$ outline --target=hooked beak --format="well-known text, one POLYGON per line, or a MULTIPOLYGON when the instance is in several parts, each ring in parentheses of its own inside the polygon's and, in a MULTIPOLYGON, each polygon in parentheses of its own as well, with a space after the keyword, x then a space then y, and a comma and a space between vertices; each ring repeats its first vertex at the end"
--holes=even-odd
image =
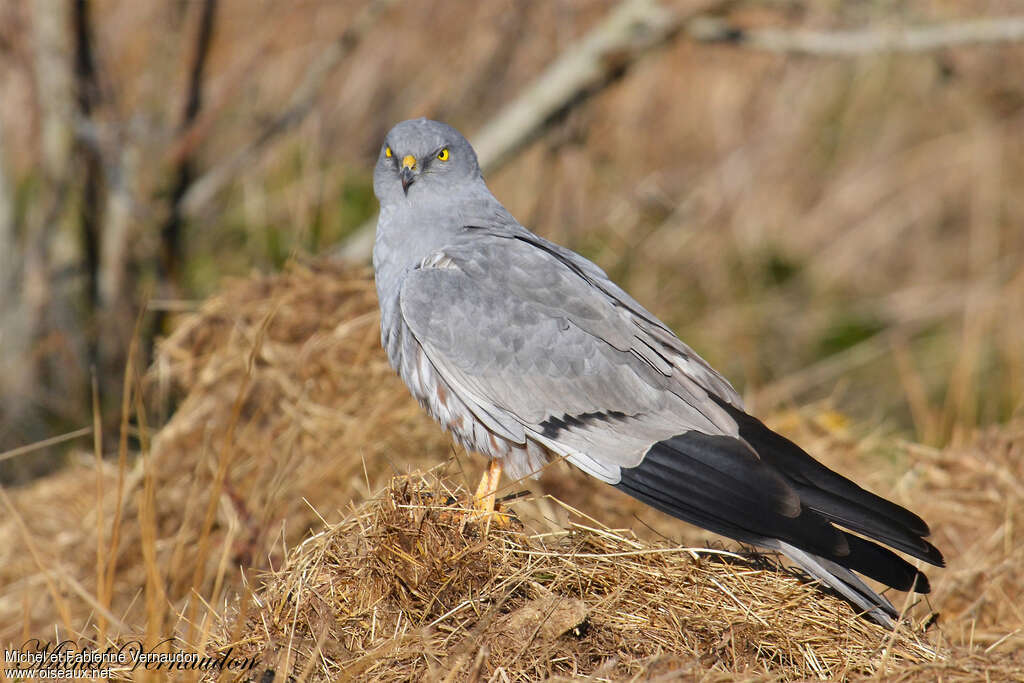
POLYGON ((413 171, 416 166, 416 159, 411 155, 406 155, 402 161, 402 167, 400 171, 400 175, 403 191, 407 196, 409 186, 416 180, 413 171))

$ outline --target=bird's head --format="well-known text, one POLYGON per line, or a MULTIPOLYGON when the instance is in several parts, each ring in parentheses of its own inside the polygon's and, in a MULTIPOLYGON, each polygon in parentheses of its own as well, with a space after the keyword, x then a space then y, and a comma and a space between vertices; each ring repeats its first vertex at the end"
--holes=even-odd
POLYGON ((415 201, 418 196, 438 197, 452 194, 468 186, 481 181, 481 174, 475 153, 469 143, 458 131, 444 123, 422 118, 400 122, 388 133, 380 150, 374 174, 374 192, 382 205, 404 200, 415 201))

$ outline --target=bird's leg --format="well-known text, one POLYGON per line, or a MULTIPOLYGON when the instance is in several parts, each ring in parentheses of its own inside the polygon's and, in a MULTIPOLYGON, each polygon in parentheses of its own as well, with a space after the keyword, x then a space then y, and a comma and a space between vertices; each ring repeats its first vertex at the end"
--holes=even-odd
POLYGON ((473 506, 478 512, 478 518, 501 527, 510 527, 510 521, 507 515, 502 514, 496 510, 496 493, 502 472, 502 466, 500 461, 496 459, 491 459, 477 489, 473 501, 473 506))
POLYGON ((502 466, 499 460, 491 459, 487 469, 482 478, 476 492, 474 499, 474 508, 482 512, 489 513, 494 512, 496 503, 496 493, 502 470, 502 466))

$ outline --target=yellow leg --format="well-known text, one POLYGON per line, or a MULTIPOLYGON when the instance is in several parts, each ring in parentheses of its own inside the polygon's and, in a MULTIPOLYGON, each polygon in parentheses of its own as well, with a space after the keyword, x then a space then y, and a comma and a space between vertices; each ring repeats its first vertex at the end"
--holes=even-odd
POLYGON ((486 521, 488 525, 492 522, 501 527, 507 527, 511 525, 508 516, 496 511, 496 493, 502 472, 502 466, 499 460, 491 460, 485 473, 481 480, 474 497, 473 507, 481 513, 477 516, 486 521))
POLYGON ((499 460, 490 460, 488 467, 479 484, 474 499, 474 507, 482 512, 489 513, 495 511, 496 492, 502 471, 502 466, 499 460))

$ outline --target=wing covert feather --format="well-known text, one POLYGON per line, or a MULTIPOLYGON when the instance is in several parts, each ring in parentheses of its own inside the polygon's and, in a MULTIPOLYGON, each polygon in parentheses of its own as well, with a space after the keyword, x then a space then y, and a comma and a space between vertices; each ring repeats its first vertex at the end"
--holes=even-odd
POLYGON ((567 418, 556 438, 549 433, 542 440, 556 451, 579 452, 604 465, 634 466, 652 443, 689 429, 712 434, 735 434, 735 422, 694 382, 663 357, 651 358, 651 345, 625 311, 556 257, 522 242, 493 238, 481 241, 479 234, 471 249, 457 244, 445 248, 443 256, 434 255, 407 275, 401 289, 400 306, 402 318, 441 377, 491 415, 500 412, 537 434, 550 430, 551 419, 567 418), (605 416, 604 420, 572 421, 577 416, 605 416), (616 416, 611 430, 607 416, 616 416))

